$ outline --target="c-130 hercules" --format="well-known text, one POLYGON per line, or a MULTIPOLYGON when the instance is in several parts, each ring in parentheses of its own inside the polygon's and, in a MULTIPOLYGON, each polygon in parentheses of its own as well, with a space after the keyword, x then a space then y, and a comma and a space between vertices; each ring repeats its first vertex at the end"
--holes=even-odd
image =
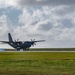
POLYGON ((8 37, 9 41, 0 41, 0 42, 8 44, 14 48, 18 51, 20 51, 20 49, 23 49, 23 51, 29 50, 29 49, 33 44, 33 46, 37 44, 34 43, 39 42, 44 42, 46 40, 42 40, 34 41, 36 40, 26 41, 19 41, 18 38, 16 42, 16 39, 14 42, 13 40, 10 33, 8 33, 8 37))

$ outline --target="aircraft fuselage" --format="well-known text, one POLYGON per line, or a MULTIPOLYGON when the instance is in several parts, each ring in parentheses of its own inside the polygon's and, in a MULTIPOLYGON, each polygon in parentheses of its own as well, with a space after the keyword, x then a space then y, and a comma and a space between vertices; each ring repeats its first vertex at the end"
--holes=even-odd
POLYGON ((31 47, 32 44, 33 46, 33 42, 26 41, 26 42, 17 43, 13 42, 14 43, 9 43, 9 45, 17 49, 17 50, 24 49, 25 50, 31 47))

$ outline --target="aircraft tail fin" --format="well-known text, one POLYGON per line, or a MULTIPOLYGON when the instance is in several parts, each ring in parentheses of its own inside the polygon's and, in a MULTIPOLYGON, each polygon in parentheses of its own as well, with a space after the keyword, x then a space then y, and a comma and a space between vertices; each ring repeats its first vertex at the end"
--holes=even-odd
POLYGON ((8 33, 8 36, 9 42, 13 42, 13 40, 10 33, 8 33))

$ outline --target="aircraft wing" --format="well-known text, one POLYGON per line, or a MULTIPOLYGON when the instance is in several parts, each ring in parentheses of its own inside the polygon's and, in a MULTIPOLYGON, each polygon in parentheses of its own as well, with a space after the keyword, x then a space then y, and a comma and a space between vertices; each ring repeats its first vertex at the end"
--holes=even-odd
POLYGON ((34 42, 44 42, 46 40, 39 40, 37 41, 31 41, 34 42))
POLYGON ((46 40, 39 40, 35 41, 16 41, 16 43, 28 42, 44 42, 46 40))
POLYGON ((0 41, 2 43, 10 43, 7 41, 0 41))
MULTIPOLYGON (((33 43, 40 42, 44 42, 46 40, 39 40, 35 41, 28 41, 31 42, 35 42, 33 43)), ((16 41, 13 43, 19 43, 19 44, 23 42, 28 42, 26 41, 16 41)), ((0 43, 9 43, 9 41, 0 41, 0 43)))

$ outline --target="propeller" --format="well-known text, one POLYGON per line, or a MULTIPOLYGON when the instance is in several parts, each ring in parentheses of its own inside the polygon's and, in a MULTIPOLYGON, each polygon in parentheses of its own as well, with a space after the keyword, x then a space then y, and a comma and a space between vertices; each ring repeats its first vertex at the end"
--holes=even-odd
POLYGON ((16 43, 19 42, 19 39, 13 41, 16 43))
POLYGON ((18 41, 20 40, 18 39, 13 42, 17 45, 18 45, 22 42, 18 41))
POLYGON ((14 41, 17 42, 20 40, 18 39, 16 40, 14 41))
POLYGON ((33 42, 32 46, 33 44, 33 46, 37 44, 35 44, 35 39, 31 39, 31 42, 33 42))
POLYGON ((31 39, 31 41, 35 41, 35 39, 31 39))

